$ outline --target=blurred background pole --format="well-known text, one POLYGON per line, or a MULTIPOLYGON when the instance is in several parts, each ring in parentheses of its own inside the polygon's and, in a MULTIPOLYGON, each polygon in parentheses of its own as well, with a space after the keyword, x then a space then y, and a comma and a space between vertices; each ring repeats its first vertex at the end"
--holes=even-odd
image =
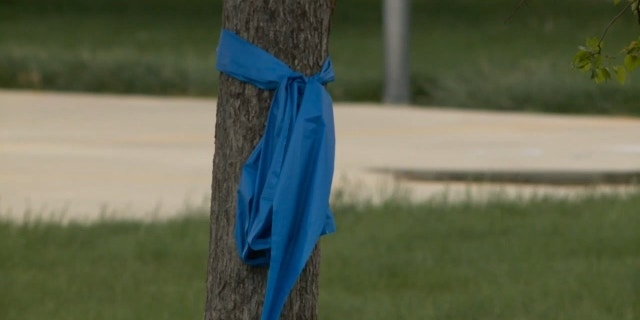
POLYGON ((383 18, 384 58, 385 62, 384 71, 384 89, 383 100, 386 103, 401 104, 408 104, 410 101, 410 83, 409 60, 409 36, 410 14, 410 0, 383 0, 383 18))

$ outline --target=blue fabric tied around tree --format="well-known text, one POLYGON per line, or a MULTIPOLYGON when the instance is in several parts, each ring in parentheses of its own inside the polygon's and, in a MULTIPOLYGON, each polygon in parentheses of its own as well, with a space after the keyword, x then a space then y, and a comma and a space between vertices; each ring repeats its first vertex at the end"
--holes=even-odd
POLYGON ((251 44, 228 30, 222 30, 217 53, 217 69, 226 75, 266 90, 275 90, 264 134, 243 167, 237 194, 237 211, 235 231, 237 250, 242 260, 251 266, 269 266, 267 284, 261 320, 278 320, 288 295, 303 269, 321 235, 334 232, 335 226, 329 203, 330 192, 334 167, 335 139, 332 100, 323 85, 335 79, 330 60, 326 60, 320 73, 309 77, 297 72, 267 52, 251 44))

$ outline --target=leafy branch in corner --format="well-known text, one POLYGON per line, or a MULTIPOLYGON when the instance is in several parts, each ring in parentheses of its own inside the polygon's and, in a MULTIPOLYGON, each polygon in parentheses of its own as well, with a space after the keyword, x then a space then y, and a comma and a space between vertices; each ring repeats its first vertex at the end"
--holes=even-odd
MULTIPOLYGON (((626 83, 627 73, 631 72, 640 66, 640 37, 636 40, 630 42, 620 53, 624 55, 624 63, 619 65, 612 64, 614 57, 603 54, 604 41, 610 28, 629 10, 636 16, 640 25, 640 9, 639 4, 640 0, 626 0, 622 9, 612 19, 607 25, 600 37, 588 38, 583 46, 579 46, 578 50, 573 59, 573 66, 577 69, 586 73, 590 73, 590 78, 597 83, 601 83, 612 79, 612 75, 615 75, 617 81, 622 84, 626 83)), ((613 0, 614 5, 618 5, 622 0, 613 0)))

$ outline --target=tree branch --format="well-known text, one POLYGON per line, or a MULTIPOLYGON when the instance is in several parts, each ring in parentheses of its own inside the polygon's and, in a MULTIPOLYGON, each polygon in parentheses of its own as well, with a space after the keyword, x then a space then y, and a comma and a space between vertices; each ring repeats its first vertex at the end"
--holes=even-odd
POLYGON ((609 30, 618 19, 631 7, 632 3, 630 1, 617 15, 613 17, 611 21, 609 22, 600 38, 598 46, 600 46, 604 40, 609 30))
POLYGON ((515 6, 510 15, 506 18, 504 22, 505 24, 509 23, 518 11, 524 6, 528 5, 528 1, 526 0, 520 0, 516 6, 515 6))

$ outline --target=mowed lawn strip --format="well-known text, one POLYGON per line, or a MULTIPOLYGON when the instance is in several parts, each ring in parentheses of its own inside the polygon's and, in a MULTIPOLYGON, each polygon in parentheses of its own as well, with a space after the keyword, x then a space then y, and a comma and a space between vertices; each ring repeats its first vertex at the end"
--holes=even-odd
MULTIPOLYGON (((449 204, 433 202, 412 206, 393 200, 379 206, 337 204, 335 211, 339 232, 322 239, 321 319, 639 319, 640 310, 640 192, 627 196, 591 196, 576 200, 535 199, 526 201, 495 199, 483 204, 468 202, 449 204)), ((208 223, 205 210, 195 211, 185 217, 163 222, 105 221, 89 225, 59 225, 54 223, 34 222, 20 225, 10 222, 0 222, 0 316, 2 320, 26 319, 200 319, 203 310, 208 238, 208 223)))
MULTIPOLYGON (((567 0, 563 2, 544 0, 529 3, 507 21, 518 1, 500 0, 488 2, 467 0, 443 1, 414 0, 412 4, 411 41, 412 97, 416 104, 471 108, 572 113, 639 114, 640 76, 632 75, 625 87, 613 83, 595 86, 588 76, 573 69, 571 63, 574 54, 587 37, 599 35, 619 9, 608 3, 597 1, 567 0)), ((205 96, 216 96, 218 74, 215 68, 215 52, 220 28, 221 2, 210 0, 187 0, 179 3, 166 0, 88 0, 33 0, 26 3, 12 0, 0 3, 0 87, 76 91, 205 96)), ((382 9, 380 0, 352 0, 338 2, 333 19, 330 50, 337 77, 329 88, 336 101, 380 101, 383 79, 382 9)), ((606 39, 607 53, 614 55, 627 43, 639 35, 636 20, 630 13, 612 27, 606 39)))

